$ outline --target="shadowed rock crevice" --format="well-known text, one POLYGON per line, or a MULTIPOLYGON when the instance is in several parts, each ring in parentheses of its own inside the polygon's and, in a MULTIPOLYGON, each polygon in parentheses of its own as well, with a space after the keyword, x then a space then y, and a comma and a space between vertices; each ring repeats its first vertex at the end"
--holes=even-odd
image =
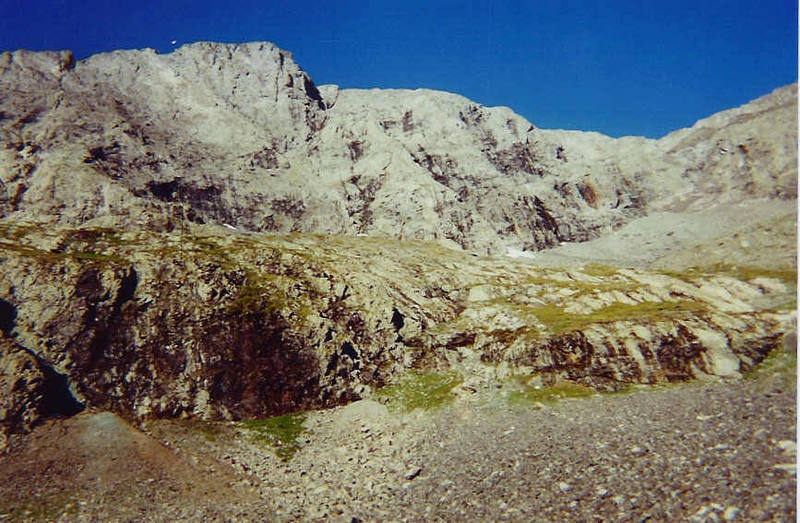
POLYGON ((10 337, 17 317, 17 311, 16 307, 7 301, 0 299, 0 330, 6 337, 10 337))
POLYGON ((73 395, 72 388, 67 375, 59 372, 33 351, 7 338, 0 337, 0 362, 4 371, 0 375, 0 450, 8 435, 14 433, 27 433, 42 421, 49 418, 72 416, 84 409, 84 404, 73 395))
POLYGON ((667 381, 686 381, 688 376, 692 376, 692 365, 696 365, 705 372, 709 371, 700 356, 706 350, 695 335, 683 326, 679 326, 675 335, 662 340, 654 350, 655 357, 667 381))
POLYGON ((166 201, 174 201, 176 192, 177 192, 180 186, 180 178, 178 178, 167 182, 156 182, 154 181, 148 182, 147 186, 152 195, 156 198, 166 201))
POLYGON ((394 308, 392 313, 391 322, 395 329, 398 332, 404 327, 405 323, 405 318, 403 314, 396 308, 394 308))
POLYGON ((209 392, 211 401, 222 406, 236 419, 259 417, 282 414, 311 406, 311 402, 320 395, 318 363, 315 355, 296 341, 286 330, 287 325, 278 319, 257 315, 246 319, 227 318, 225 324, 218 327, 211 322, 198 348, 198 354, 209 355, 216 363, 209 365, 201 374, 211 384, 209 392))
POLYGON ((327 109, 320 92, 311 78, 305 75, 303 79, 304 88, 305 92, 310 99, 314 101, 319 109, 323 110, 327 109))
POLYGON ((114 310, 118 312, 125 303, 134 299, 135 293, 139 282, 139 278, 135 268, 131 267, 128 272, 128 273, 123 276, 120 282, 120 286, 114 304, 113 303, 114 310))
POLYGON ((39 370, 42 374, 43 381, 39 390, 41 401, 38 409, 43 417, 66 417, 74 415, 80 412, 85 408, 85 404, 77 399, 73 394, 71 385, 67 375, 56 371, 52 366, 48 365, 32 351, 28 351, 36 360, 39 366, 39 370))

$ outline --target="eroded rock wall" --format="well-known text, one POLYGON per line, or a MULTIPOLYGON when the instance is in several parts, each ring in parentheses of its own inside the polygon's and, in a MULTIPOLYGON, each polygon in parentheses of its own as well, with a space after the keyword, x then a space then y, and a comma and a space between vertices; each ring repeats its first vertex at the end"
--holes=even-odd
POLYGON ((542 269, 502 260, 476 258, 431 243, 305 235, 263 236, 202 231, 186 234, 121 233, 110 229, 50 230, 35 226, 3 228, 6 239, 0 244, 2 349, 3 425, 8 430, 26 430, 41 417, 66 414, 83 406, 111 410, 129 418, 176 417, 243 419, 336 405, 362 397, 411 370, 453 369, 468 378, 502 380, 511 371, 535 376, 546 384, 568 379, 601 390, 615 390, 630 384, 686 380, 706 376, 738 377, 763 359, 789 329, 790 314, 774 307, 793 292, 778 274, 735 276, 699 274, 673 275, 614 269, 542 269))

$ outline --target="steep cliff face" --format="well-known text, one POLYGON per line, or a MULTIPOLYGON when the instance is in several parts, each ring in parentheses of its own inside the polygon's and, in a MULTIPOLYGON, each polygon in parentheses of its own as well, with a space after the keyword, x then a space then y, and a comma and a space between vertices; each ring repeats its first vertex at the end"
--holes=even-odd
POLYGON ((276 151, 284 152, 301 146, 322 125, 324 114, 320 96, 310 78, 293 62, 290 55, 269 44, 233 46, 198 44, 162 57, 149 50, 102 54, 76 64, 67 53, 4 53, 0 83, 11 96, 3 97, 2 139, 4 143, 3 183, 5 190, 3 214, 7 216, 35 215, 69 223, 79 223, 103 216, 113 223, 172 228, 173 221, 213 219, 250 225, 255 210, 263 207, 266 190, 253 193, 243 175, 274 165, 276 151))
POLYGON ((592 133, 541 130, 506 108, 486 108, 457 95, 423 90, 339 90, 335 85, 317 88, 286 52, 264 43, 228 44, 199 43, 186 46, 166 56, 150 51, 122 51, 94 56, 77 64, 69 53, 4 53, 0 62, 0 84, 7 95, 0 100, 0 174, 0 214, 7 218, 172 229, 182 223, 225 223, 255 231, 379 234, 399 238, 438 239, 480 252, 503 252, 506 246, 537 251, 563 241, 584 241, 656 209, 677 208, 709 200, 766 197, 793 198, 796 179, 796 87, 789 86, 741 108, 722 113, 658 141, 638 138, 613 139, 592 133))

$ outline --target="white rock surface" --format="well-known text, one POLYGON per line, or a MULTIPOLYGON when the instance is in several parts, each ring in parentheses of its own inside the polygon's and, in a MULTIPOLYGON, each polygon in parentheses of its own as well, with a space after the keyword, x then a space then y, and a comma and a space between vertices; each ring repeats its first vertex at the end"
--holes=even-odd
POLYGON ((536 251, 559 243, 593 239, 650 212, 697 210, 719 202, 796 197, 796 86, 785 87, 742 107, 718 114, 658 140, 630 137, 614 139, 595 133, 541 130, 505 107, 485 107, 455 94, 426 90, 357 90, 328 85, 318 88, 287 52, 267 43, 228 44, 194 43, 162 56, 153 50, 119 51, 97 55, 76 63, 70 52, 17 52, 0 54, 0 89, 7 94, 0 105, 0 218, 172 229, 185 222, 226 223, 241 229, 377 235, 408 239, 439 239, 477 252, 536 251))

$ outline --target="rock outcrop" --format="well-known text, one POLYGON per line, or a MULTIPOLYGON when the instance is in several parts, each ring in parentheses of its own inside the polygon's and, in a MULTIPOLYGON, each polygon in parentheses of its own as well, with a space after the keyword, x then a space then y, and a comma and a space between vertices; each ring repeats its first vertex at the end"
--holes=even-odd
POLYGON ((576 269, 540 269, 524 263, 473 256, 425 242, 301 235, 197 234, 120 233, 110 229, 47 230, 37 226, 6 226, 0 249, 0 290, 8 313, 2 335, 4 378, 4 422, 8 430, 24 430, 40 417, 71 413, 84 406, 115 411, 130 418, 175 417, 243 419, 336 405, 366 396, 410 370, 449 369, 459 371, 467 382, 486 383, 522 373, 547 386, 565 380, 604 390, 616 390, 632 384, 671 382, 709 376, 736 377, 749 370, 779 345, 792 323, 785 305, 794 290, 782 272, 672 274, 599 267, 576 269))

